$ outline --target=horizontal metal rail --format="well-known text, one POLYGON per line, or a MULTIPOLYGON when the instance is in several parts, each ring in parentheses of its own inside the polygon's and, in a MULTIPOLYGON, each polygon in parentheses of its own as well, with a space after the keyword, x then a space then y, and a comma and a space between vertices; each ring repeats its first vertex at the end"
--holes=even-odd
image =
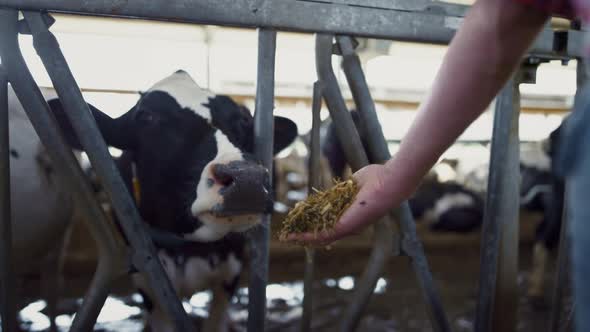
MULTIPOLYGON (((438 44, 448 44, 461 24, 466 7, 435 2, 421 2, 420 6, 405 4, 401 1, 397 1, 395 6, 384 6, 381 0, 366 0, 361 3, 357 0, 321 1, 299 0, 263 1, 251 0, 172 0, 162 1, 144 0, 126 1, 114 0, 92 1, 50 0, 0 0, 0 7, 31 10, 43 10, 99 16, 141 18, 146 19, 251 28, 270 28, 278 30, 317 33, 339 34, 372 38, 438 44)), ((529 51, 536 54, 577 58, 583 56, 583 35, 571 29, 565 36, 567 43, 555 43, 555 33, 547 27, 539 36, 529 51)))

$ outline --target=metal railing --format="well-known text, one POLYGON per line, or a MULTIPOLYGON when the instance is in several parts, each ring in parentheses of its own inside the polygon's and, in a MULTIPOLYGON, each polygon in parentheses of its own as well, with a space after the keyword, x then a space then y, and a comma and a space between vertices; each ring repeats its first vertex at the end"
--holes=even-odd
MULTIPOLYGON (((364 149, 360 139, 357 141, 356 129, 346 107, 331 65, 332 35, 318 35, 316 45, 318 75, 324 86, 324 96, 347 159, 353 171, 365 166, 369 163, 382 163, 391 158, 378 118, 359 59, 355 52, 351 38, 347 36, 337 36, 338 48, 343 57, 343 68, 361 118, 360 123, 365 126, 368 151, 363 153, 364 149)), ((341 328, 345 332, 355 330, 361 318, 362 311, 366 306, 387 260, 391 255, 401 252, 394 245, 401 245, 401 251, 410 258, 426 302, 428 313, 435 331, 450 331, 449 324, 433 282, 422 246, 417 237, 414 221, 407 202, 403 202, 399 209, 392 211, 391 215, 375 224, 375 243, 367 266, 353 295, 343 320, 341 328), (398 222, 401 234, 392 232, 393 220, 398 222)))
MULTIPOLYGON (((0 55, 3 61, 0 70, 0 194, 3 222, 0 231, 3 243, 0 259, 2 320, 4 332, 13 332, 14 296, 9 290, 11 283, 9 233, 10 228, 8 150, 5 87, 9 81, 56 166, 61 180, 75 193, 87 214, 89 229, 98 244, 99 264, 90 288, 72 326, 72 331, 86 331, 91 329, 116 277, 128 272, 130 264, 146 277, 154 291, 155 299, 173 320, 178 331, 191 331, 192 326, 157 257, 152 239, 125 187, 55 38, 48 28, 52 20, 45 10, 89 15, 128 17, 259 28, 258 73, 255 118, 255 152, 267 168, 272 168, 274 75, 277 30, 316 33, 316 60, 318 81, 314 87, 314 115, 311 186, 316 183, 317 159, 319 99, 324 97, 351 168, 356 170, 370 163, 382 163, 390 157, 363 71, 355 51, 352 36, 441 44, 449 43, 459 25, 467 7, 428 1, 336 0, 330 3, 299 0, 267 1, 206 0, 132 1, 0 0, 0 55), (121 244, 121 235, 111 228, 90 187, 29 71, 20 51, 17 37, 19 33, 32 33, 35 47, 56 89, 68 117, 111 199, 130 248, 121 244), (344 72, 367 134, 368 152, 364 148, 344 101, 330 61, 335 49, 342 56, 344 72), (18 10, 24 10, 24 20, 18 20, 18 10)), ((516 325, 515 293, 518 243, 518 180, 518 76, 505 87, 498 100, 492 146, 488 196, 482 238, 480 290, 476 319, 476 331, 500 330, 511 331, 516 325)), ((409 256, 435 331, 451 331, 450 326, 434 283, 408 204, 404 204, 375 225, 374 245, 366 268, 347 308, 341 327, 343 331, 355 330, 388 258, 401 254, 409 256)), ((248 331, 263 331, 265 327, 269 247, 269 215, 250 236, 249 249, 251 253, 248 331)), ((581 53, 581 31, 573 30, 556 33, 547 28, 540 35, 530 50, 531 54, 556 59, 580 58, 581 53)), ((312 302, 309 296, 313 277, 313 250, 306 257, 304 316, 301 330, 311 329, 312 302)))
MULTIPOLYGON (((254 133, 255 133, 255 154, 267 169, 272 169, 273 157, 274 122, 273 118, 274 102, 274 88, 276 41, 276 31, 267 29, 260 29, 259 33, 258 66, 254 133)), ((268 276, 270 229, 270 215, 264 215, 261 221, 261 225, 257 227, 250 237, 249 243, 250 253, 249 293, 248 310, 248 331, 264 331, 266 314, 266 288, 268 276)))
POLYGON ((11 256, 12 236, 10 181, 10 160, 8 98, 8 77, 3 65, 4 64, 0 64, 0 204, 1 222, 0 226, 0 261, 0 316, 2 319, 2 331, 14 331, 16 328, 16 308, 14 292, 14 277, 12 269, 12 260, 11 256))
POLYGON ((99 263, 90 288, 84 299, 82 307, 75 317, 72 328, 73 331, 90 331, 110 291, 110 285, 114 279, 125 271, 124 264, 129 262, 121 262, 121 257, 128 257, 135 267, 147 276, 150 284, 154 289, 158 302, 164 304, 170 316, 175 318, 176 327, 181 331, 190 330, 190 322, 167 277, 156 255, 154 247, 141 222, 132 200, 122 181, 93 118, 77 87, 54 37, 47 29, 46 22, 39 12, 25 12, 26 21, 19 21, 17 10, 0 10, 0 54, 8 75, 8 79, 54 163, 61 179, 75 195, 87 213, 88 226, 98 246, 99 254, 99 263), (25 23, 33 34, 35 47, 45 65, 63 103, 66 111, 95 169, 105 184, 106 190, 113 199, 113 204, 125 234, 131 245, 130 255, 117 241, 119 237, 109 228, 109 224, 103 211, 95 198, 91 188, 71 150, 64 140, 59 128, 29 71, 20 52, 17 36, 19 28, 25 23))
POLYGON ((500 93, 496 105, 492 144, 490 159, 488 189, 482 231, 480 280, 479 287, 479 293, 475 326, 475 331, 510 331, 515 328, 517 299, 518 238, 519 190, 519 143, 518 139, 519 91, 517 79, 512 78, 500 93), (502 325, 504 329, 497 326, 492 327, 492 321, 496 324, 502 325))

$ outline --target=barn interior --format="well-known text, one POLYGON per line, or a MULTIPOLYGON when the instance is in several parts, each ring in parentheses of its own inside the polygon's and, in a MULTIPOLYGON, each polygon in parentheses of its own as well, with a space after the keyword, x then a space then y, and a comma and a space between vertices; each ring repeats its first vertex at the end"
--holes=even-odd
MULTIPOLYGON (((226 94, 254 111, 256 93, 257 31, 249 29, 64 14, 53 14, 56 20, 51 30, 55 35, 86 100, 115 119, 137 103, 139 94, 159 79, 179 69, 187 71, 199 85, 219 94, 226 94)), ((279 31, 277 37, 275 100, 275 114, 289 118, 297 124, 301 138, 277 157, 278 172, 274 182, 281 187, 272 218, 269 273, 267 331, 299 331, 302 310, 305 251, 299 247, 278 242, 276 234, 282 220, 292 206, 307 196, 308 172, 305 159, 309 153, 304 137, 312 128, 312 102, 313 84, 316 79, 314 35, 279 31)), ((416 110, 428 91, 446 51, 446 46, 360 38, 357 50, 362 64, 390 152, 394 154, 416 114, 416 110)), ((466 233, 432 231, 426 221, 417 220, 418 235, 423 244, 434 280, 454 331, 473 331, 473 317, 476 307, 482 229, 478 227, 466 233)), ((539 65, 535 84, 521 84, 521 114, 519 120, 521 160, 527 165, 542 168, 550 162, 542 149, 543 143, 569 113, 575 96, 577 61, 554 60, 539 65)), ((313 293, 314 305, 312 331, 337 331, 341 317, 371 252, 373 233, 369 231, 339 242, 330 248, 317 251, 313 293)), ((407 257, 390 257, 365 312, 358 331, 434 331, 429 320, 414 273, 407 257)), ((433 171, 441 182, 457 182, 485 198, 495 109, 493 102, 486 111, 443 156, 433 171)), ((61 252, 59 303, 56 323, 59 331, 68 331, 97 263, 97 249, 80 216, 68 229, 61 252)), ((543 213, 523 207, 520 211, 519 237, 518 306, 518 331, 541 331, 549 324, 550 300, 556 270, 557 250, 550 252, 544 273, 543 294, 532 300, 528 293, 536 230, 543 213)), ((139 295, 128 292, 130 280, 120 280, 101 312, 94 331, 142 331, 139 295)), ((17 282, 28 303, 20 312, 20 328, 24 331, 48 331, 50 327, 46 302, 43 297, 42 271, 32 271, 17 282)), ((48 91, 53 91, 53 85, 33 47, 31 36, 21 35, 20 41, 25 59, 38 85, 48 91)), ((230 312, 234 331, 246 331, 248 291, 246 270, 237 296, 232 301, 230 312)), ((210 293, 201 291, 183 302, 185 310, 198 321, 206 317, 210 293)), ((348 106, 354 109, 354 101, 341 67, 340 58, 335 56, 332 63, 348 106)), ((327 121, 329 114, 324 104, 320 118, 327 121)), ((558 29, 566 23, 556 20, 553 25, 558 29)), ((116 157, 121 152, 111 148, 112 155, 116 157)))

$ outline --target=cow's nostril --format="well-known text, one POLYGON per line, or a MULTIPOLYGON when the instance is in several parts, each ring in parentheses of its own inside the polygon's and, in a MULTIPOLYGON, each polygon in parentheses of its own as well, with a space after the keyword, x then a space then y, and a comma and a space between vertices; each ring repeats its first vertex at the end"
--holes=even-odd
POLYGON ((217 178, 217 180, 221 185, 226 186, 231 186, 229 185, 233 184, 234 180, 232 177, 228 176, 224 176, 224 177, 217 178))
POLYGON ((213 176, 215 181, 221 185, 224 186, 229 186, 233 184, 234 182, 234 176, 229 172, 231 171, 222 165, 215 165, 212 169, 213 176))

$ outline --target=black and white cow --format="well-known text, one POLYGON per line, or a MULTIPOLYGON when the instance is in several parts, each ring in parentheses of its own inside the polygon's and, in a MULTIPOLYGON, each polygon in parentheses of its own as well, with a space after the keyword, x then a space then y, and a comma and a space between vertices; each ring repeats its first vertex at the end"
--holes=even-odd
MULTIPOLYGON (((271 211, 273 202, 268 170, 259 164, 253 155, 253 118, 248 109, 237 104, 229 97, 215 94, 199 87, 185 71, 179 71, 156 83, 144 93, 134 107, 119 118, 113 119, 89 104, 98 126, 108 145, 123 150, 116 162, 132 194, 132 177, 134 168, 140 185, 138 209, 144 221, 157 229, 176 234, 191 242, 172 248, 159 248, 158 255, 179 296, 188 298, 198 291, 211 289, 213 294, 209 318, 205 323, 205 331, 221 331, 226 329, 226 307, 237 286, 244 258, 245 238, 242 233, 259 224, 261 214, 271 211)), ((154 331, 173 331, 173 327, 160 308, 152 300, 151 291, 140 276, 133 278, 144 297, 144 302, 149 312, 148 323, 154 331)), ((281 117, 274 117, 274 153, 281 151, 297 137, 297 127, 292 121, 281 117)), ((60 101, 56 99, 48 102, 74 148, 81 148, 69 123, 64 115, 60 101)))
POLYGON ((544 141, 542 146, 538 146, 532 151, 536 151, 536 156, 532 157, 522 158, 520 166, 521 170, 521 204, 523 209, 542 213, 542 218, 536 229, 535 240, 533 251, 532 269, 529 280, 528 295, 532 298, 541 298, 544 293, 544 277, 549 253, 557 247, 559 241, 564 203, 565 184, 563 180, 553 172, 553 158, 555 149, 559 141, 561 125, 550 134, 548 139, 544 141))
MULTIPOLYGON (((410 207, 415 218, 429 224, 432 231, 453 232, 469 232, 480 227, 483 218, 484 202, 480 195, 457 183, 449 182, 440 182, 435 175, 429 174, 409 200, 410 207)), ((329 123, 321 140, 322 156, 327 159, 332 175, 339 178, 348 177, 351 173, 346 161, 344 153, 336 134, 333 123, 329 123)), ((366 134, 364 126, 360 126, 361 119, 357 111, 352 111, 351 115, 360 135, 365 150, 367 150, 366 134)))
POLYGON ((423 181, 414 194, 408 202, 413 215, 416 219, 429 224, 431 230, 445 232, 469 232, 473 231, 479 227, 483 221, 484 207, 484 201, 479 194, 455 182, 440 182, 436 175, 432 175, 423 181))

